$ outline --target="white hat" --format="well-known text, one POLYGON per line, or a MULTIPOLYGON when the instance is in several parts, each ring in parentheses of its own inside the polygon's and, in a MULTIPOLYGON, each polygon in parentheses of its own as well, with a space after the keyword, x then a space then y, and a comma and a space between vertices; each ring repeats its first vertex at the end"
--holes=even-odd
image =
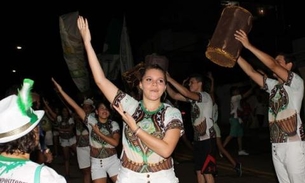
POLYGON ((93 100, 89 98, 88 98, 84 100, 82 104, 82 106, 85 105, 90 105, 94 108, 95 107, 94 104, 93 100))
POLYGON ((17 139, 25 135, 35 128, 43 116, 45 111, 41 110, 35 111, 31 108, 32 104, 32 100, 30 91, 34 83, 34 81, 30 79, 24 79, 23 83, 22 88, 18 93, 18 95, 11 95, 5 98, 0 101, 0 143, 4 143, 12 141, 17 139))

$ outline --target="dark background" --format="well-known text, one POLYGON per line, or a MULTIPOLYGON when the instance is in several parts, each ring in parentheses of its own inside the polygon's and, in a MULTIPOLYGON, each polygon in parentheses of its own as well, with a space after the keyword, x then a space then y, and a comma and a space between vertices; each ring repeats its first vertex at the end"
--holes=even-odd
MULTIPOLYGON (((47 95, 54 93, 50 77, 56 77, 69 93, 77 93, 78 91, 70 76, 63 56, 59 31, 59 16, 70 12, 77 11, 82 15, 88 18, 92 36, 92 43, 97 53, 101 53, 103 48, 107 27, 112 18, 121 18, 125 15, 135 63, 142 61, 145 56, 138 53, 137 50, 145 41, 153 37, 159 30, 169 29, 176 31, 194 30, 201 32, 209 37, 213 33, 223 7, 220 0, 190 1, 140 1, 139 2, 115 1, 108 2, 102 1, 70 1, 52 2, 44 1, 40 3, 15 2, 9 3, 5 6, 2 6, 1 17, 2 38, 0 42, 1 48, 2 64, 0 69, 3 79, 1 90, 1 96, 3 96, 7 88, 13 84, 20 84, 24 77, 28 77, 35 80, 35 89, 45 93, 47 95), (16 45, 23 45, 23 50, 16 50, 16 45), (11 68, 17 68, 18 73, 11 73, 11 68)), ((249 36, 252 43, 268 53, 273 54, 278 50, 282 50, 288 52, 293 52, 292 43, 293 40, 303 37, 305 33, 303 26, 303 10, 300 2, 284 0, 277 0, 245 1, 239 1, 240 5, 251 11, 255 17, 253 24, 253 28, 249 36), (257 16, 256 7, 263 4, 267 9, 267 14, 263 17, 257 16)), ((202 59, 194 62, 194 69, 198 63, 207 66, 221 78, 223 74, 235 72, 228 77, 224 76, 223 82, 235 82, 245 77, 237 68, 229 69, 220 68, 204 58, 205 47, 202 47, 202 59)), ((245 51, 245 55, 250 54, 245 51)), ((187 73, 192 71, 185 70, 187 73)))

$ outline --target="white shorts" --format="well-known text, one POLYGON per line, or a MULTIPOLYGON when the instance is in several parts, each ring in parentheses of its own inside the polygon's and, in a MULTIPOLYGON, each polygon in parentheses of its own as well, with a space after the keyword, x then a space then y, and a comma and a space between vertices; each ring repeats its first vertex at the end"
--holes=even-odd
POLYGON ((76 147, 77 155, 78 164, 80 169, 82 169, 90 167, 91 165, 90 148, 91 147, 88 146, 84 147, 76 147))
POLYGON ((45 144, 48 146, 52 146, 53 144, 53 134, 51 130, 50 131, 46 131, 45 136, 45 144))
POLYGON ((119 171, 120 165, 120 161, 116 153, 113 155, 107 158, 99 159, 91 157, 91 172, 92 180, 94 180, 107 177, 107 173, 110 177, 117 175, 119 171))
POLYGON ((65 139, 59 138, 60 144, 62 147, 69 147, 73 145, 74 144, 76 144, 76 137, 75 136, 69 139, 65 139))
POLYGON ((158 172, 142 173, 135 172, 121 166, 117 179, 116 183, 141 183, 145 182, 156 183, 177 183, 180 181, 179 180, 175 175, 174 168, 173 168, 166 170, 162 170, 158 172))

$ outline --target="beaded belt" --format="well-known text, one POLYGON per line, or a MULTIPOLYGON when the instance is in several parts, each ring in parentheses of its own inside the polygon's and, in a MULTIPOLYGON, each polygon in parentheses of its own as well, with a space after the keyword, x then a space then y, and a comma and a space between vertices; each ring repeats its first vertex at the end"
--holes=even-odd
POLYGON ((143 163, 138 163, 134 162, 127 158, 126 154, 124 153, 121 162, 122 160, 122 166, 135 172, 144 173, 153 172, 157 172, 163 170, 167 170, 171 168, 172 168, 173 164, 172 165, 172 160, 171 158, 165 159, 157 163, 151 163, 147 164, 143 163))

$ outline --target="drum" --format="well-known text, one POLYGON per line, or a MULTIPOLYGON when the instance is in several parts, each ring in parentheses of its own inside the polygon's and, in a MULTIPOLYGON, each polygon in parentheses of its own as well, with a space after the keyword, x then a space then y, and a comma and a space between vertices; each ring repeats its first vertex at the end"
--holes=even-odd
POLYGON ((226 67, 232 68, 234 66, 242 48, 242 44, 237 40, 235 39, 234 34, 236 30, 240 29, 244 30, 248 34, 252 27, 252 20, 253 18, 251 13, 247 10, 239 6, 228 6, 223 9, 221 16, 217 24, 216 28, 208 45, 205 54, 208 59, 217 64, 221 66, 226 67))

